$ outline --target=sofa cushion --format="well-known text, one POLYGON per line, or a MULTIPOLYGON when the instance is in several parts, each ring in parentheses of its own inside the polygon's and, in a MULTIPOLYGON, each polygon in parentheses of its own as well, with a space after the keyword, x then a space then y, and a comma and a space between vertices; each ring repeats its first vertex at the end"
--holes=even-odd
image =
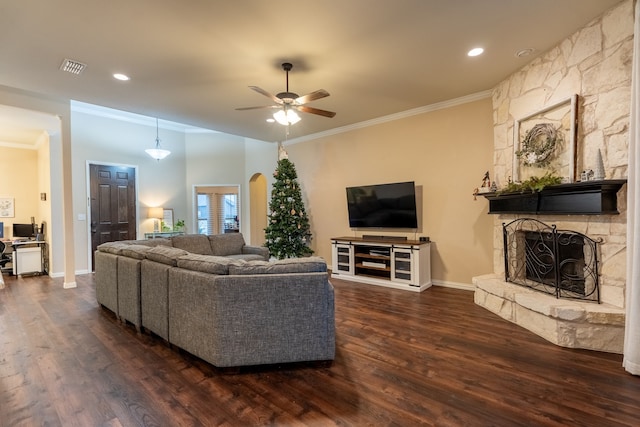
POLYGON ((149 246, 137 244, 132 244, 127 246, 121 249, 121 255, 132 258, 139 259, 143 259, 146 257, 146 253, 152 248, 149 246))
POLYGON ((273 274, 294 273, 323 272, 327 272, 327 266, 325 260, 320 257, 305 257, 303 258, 295 258, 273 261, 275 262, 263 261, 248 261, 243 264, 233 264, 229 265, 229 275, 273 274))
POLYGON ((264 261, 265 257, 262 256, 257 254, 243 253, 244 254, 239 254, 227 255, 225 258, 248 261, 264 261))
POLYGON ((96 247, 98 251, 110 253, 116 255, 120 255, 123 249, 129 246, 130 244, 118 241, 114 241, 112 242, 106 242, 96 247))
POLYGON ((165 246, 172 246, 172 243, 170 239, 166 238, 155 238, 151 239, 134 241, 137 242, 134 244, 138 244, 151 247, 160 245, 165 246))
POLYGON ((242 253, 242 249, 245 244, 244 238, 241 233, 229 233, 225 234, 212 235, 208 236, 212 253, 213 255, 222 256, 234 255, 242 253))
POLYGON ((177 266, 181 268, 213 274, 224 275, 228 274, 229 266, 233 264, 240 264, 245 262, 241 260, 236 260, 224 257, 194 254, 187 254, 177 259, 177 266))
POLYGON ((208 237, 206 235, 196 234, 190 234, 188 235, 183 235, 173 236, 171 239, 173 247, 182 249, 192 254, 211 255, 216 255, 212 252, 208 237))
POLYGON ((188 252, 182 249, 167 246, 159 245, 149 249, 146 253, 146 258, 153 261, 173 266, 177 266, 177 259, 180 257, 188 254, 188 252))

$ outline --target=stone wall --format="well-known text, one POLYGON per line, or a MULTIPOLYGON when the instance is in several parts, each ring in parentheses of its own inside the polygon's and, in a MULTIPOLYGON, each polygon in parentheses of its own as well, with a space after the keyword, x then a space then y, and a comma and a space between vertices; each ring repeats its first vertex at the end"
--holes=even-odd
MULTIPOLYGON (((595 169, 597 150, 601 151, 604 163, 606 179, 627 178, 629 113, 630 109, 633 29, 633 0, 625 0, 566 39, 496 86, 492 93, 494 113, 494 179, 500 188, 513 174, 514 138, 513 133, 514 121, 578 93, 578 127, 576 145, 576 181, 583 169, 595 169)), ((624 291, 626 268, 626 185, 618 194, 619 215, 603 216, 539 216, 538 220, 583 233, 595 239, 602 238, 604 242, 601 246, 601 301, 624 308, 624 291)), ((504 274, 502 223, 516 219, 516 215, 498 215, 494 221, 494 273, 504 274)))

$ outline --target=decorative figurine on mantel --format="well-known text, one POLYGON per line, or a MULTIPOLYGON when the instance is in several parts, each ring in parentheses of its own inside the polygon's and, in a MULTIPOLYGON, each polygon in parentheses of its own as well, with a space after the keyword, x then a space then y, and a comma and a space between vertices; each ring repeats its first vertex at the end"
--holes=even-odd
POLYGON ((481 187, 480 187, 478 192, 481 193, 486 193, 491 191, 491 182, 489 174, 489 171, 487 171, 484 176, 483 178, 481 187))
POLYGON ((494 191, 495 183, 492 185, 490 178, 489 171, 487 171, 484 175, 483 179, 482 180, 482 184, 479 188, 475 188, 473 193, 474 197, 475 201, 478 194, 487 193, 494 191))
POLYGON ((601 151, 602 150, 598 149, 596 157, 596 164, 594 174, 592 179, 595 180, 605 180, 605 176, 604 165, 601 151))

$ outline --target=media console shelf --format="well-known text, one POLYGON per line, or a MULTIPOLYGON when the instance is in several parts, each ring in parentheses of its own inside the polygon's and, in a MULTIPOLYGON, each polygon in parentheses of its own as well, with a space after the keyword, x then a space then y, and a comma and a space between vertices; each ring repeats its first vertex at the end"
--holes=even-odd
POLYGON ((419 292, 424 290, 431 286, 430 258, 430 243, 411 240, 374 239, 351 237, 339 237, 331 239, 332 245, 332 277, 347 280, 419 292))

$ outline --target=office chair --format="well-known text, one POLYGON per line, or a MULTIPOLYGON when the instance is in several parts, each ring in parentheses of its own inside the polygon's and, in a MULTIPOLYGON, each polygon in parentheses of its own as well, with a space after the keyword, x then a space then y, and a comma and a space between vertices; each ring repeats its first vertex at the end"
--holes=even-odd
POLYGON ((4 242, 0 241, 0 269, 4 269, 6 268, 6 264, 12 261, 12 256, 5 253, 6 248, 6 244, 4 242))

